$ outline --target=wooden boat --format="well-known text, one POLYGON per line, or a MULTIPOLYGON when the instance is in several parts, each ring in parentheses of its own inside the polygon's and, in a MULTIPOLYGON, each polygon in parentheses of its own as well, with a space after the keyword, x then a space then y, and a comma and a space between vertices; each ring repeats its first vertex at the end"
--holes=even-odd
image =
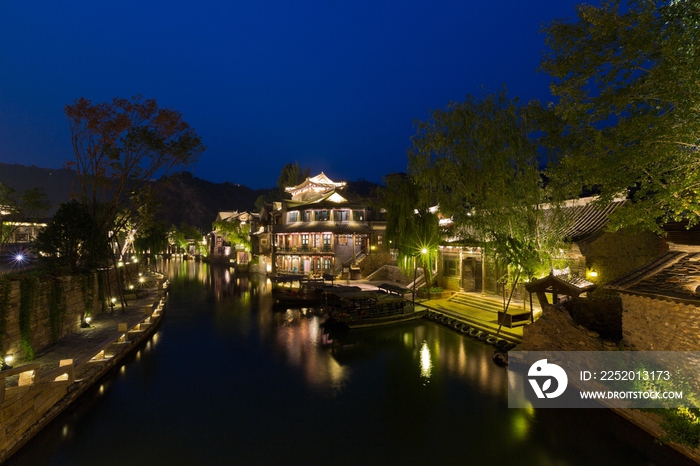
POLYGON ((326 291, 326 304, 329 315, 337 322, 343 324, 352 329, 386 325, 418 319, 423 317, 427 312, 427 308, 413 303, 403 298, 403 288, 390 284, 383 284, 377 290, 361 291, 326 291))
POLYGON ((322 304, 324 300, 324 296, 323 289, 325 285, 323 280, 314 280, 302 275, 289 275, 285 276, 275 277, 270 280, 273 282, 272 296, 276 303, 282 306, 287 306, 291 307, 300 306, 312 306, 322 304))

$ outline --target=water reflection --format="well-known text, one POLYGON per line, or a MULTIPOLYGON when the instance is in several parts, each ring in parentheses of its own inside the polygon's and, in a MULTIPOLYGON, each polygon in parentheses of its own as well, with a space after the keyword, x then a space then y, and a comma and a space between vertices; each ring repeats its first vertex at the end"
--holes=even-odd
POLYGON ((425 378, 427 383, 431 377, 432 363, 430 355, 430 350, 428 346, 427 341, 424 340, 421 350, 420 363, 421 372, 421 376, 425 378))
POLYGON ((190 261, 174 260, 158 264, 171 278, 171 292, 160 330, 123 372, 117 371, 31 443, 10 465, 72 464, 309 464, 321 461, 337 464, 479 464, 568 465, 607 464, 685 464, 682 458, 656 445, 649 437, 606 410, 540 410, 507 408, 507 371, 491 363, 492 348, 425 320, 382 328, 348 332, 324 325, 324 314, 316 308, 274 309, 267 278, 237 274, 233 269, 190 261))

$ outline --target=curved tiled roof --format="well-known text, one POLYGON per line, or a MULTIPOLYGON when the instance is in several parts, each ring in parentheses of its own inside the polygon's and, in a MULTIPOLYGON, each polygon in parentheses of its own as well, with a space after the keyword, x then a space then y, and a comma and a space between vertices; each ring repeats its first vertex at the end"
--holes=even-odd
POLYGON ((683 246, 671 244, 671 250, 642 266, 608 283, 605 287, 618 291, 648 295, 654 295, 687 300, 700 300, 700 249, 696 246, 683 246))
POLYGON ((562 236, 568 240, 575 242, 583 241, 602 231, 608 223, 610 215, 623 205, 627 201, 624 199, 617 199, 605 205, 596 202, 597 198, 592 197, 567 201, 562 207, 561 212, 564 218, 562 236))

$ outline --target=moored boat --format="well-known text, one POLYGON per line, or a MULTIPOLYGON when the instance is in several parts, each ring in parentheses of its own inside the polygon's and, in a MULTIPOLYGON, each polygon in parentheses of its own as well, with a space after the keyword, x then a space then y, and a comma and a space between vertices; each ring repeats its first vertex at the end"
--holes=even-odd
POLYGON ((273 277, 272 296, 276 303, 282 306, 312 306, 321 304, 324 299, 323 288, 325 285, 323 280, 314 280, 302 275, 291 275, 287 276, 273 277))
POLYGON ((352 329, 386 325, 418 319, 423 317, 427 312, 427 308, 404 299, 401 288, 394 285, 382 285, 375 291, 371 290, 355 291, 326 291, 326 304, 329 315, 337 322, 343 324, 352 329))

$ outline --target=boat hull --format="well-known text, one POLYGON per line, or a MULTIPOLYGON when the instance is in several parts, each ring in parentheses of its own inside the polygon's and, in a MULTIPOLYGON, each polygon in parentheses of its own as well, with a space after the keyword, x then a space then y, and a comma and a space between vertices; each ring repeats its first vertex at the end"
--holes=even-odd
POLYGON ((356 314, 350 314, 339 312, 334 313, 332 316, 338 323, 346 325, 349 329, 367 328, 395 324, 406 322, 422 318, 427 313, 427 309, 421 306, 417 306, 413 312, 399 313, 387 316, 380 316, 376 317, 368 316, 363 316, 356 314))

